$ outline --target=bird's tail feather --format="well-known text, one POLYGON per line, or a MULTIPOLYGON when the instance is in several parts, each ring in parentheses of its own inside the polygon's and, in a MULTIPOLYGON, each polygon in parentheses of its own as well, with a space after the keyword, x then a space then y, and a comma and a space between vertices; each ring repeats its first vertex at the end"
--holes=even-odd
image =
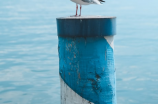
POLYGON ((101 0, 93 0, 94 2, 95 3, 101 5, 103 4, 101 3, 106 1, 101 0))
POLYGON ((103 2, 104 2, 106 1, 100 0, 98 1, 103 2))
POLYGON ((92 1, 96 4, 100 4, 99 5, 101 4, 98 0, 94 0, 92 1))

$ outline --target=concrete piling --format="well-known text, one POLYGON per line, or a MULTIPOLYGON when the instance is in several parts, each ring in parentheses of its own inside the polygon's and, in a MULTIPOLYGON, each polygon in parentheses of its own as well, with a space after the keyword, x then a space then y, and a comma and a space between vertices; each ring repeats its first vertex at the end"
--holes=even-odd
POLYGON ((58 45, 59 59, 59 70, 61 86, 61 104, 117 104, 116 97, 116 81, 115 72, 116 74, 114 63, 114 36, 116 33, 116 17, 92 16, 88 16, 86 17, 67 17, 57 18, 58 45))

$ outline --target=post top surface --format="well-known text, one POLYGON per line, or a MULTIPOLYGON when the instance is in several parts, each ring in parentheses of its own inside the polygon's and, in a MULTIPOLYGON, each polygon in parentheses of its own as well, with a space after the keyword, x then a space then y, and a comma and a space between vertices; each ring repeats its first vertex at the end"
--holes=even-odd
POLYGON ((108 19, 117 18, 113 16, 69 16, 67 17, 60 17, 56 19, 108 19))

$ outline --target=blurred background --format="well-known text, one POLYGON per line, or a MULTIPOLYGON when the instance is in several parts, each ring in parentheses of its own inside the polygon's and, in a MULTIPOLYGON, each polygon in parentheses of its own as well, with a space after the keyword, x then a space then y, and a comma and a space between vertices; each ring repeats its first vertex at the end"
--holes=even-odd
MULTIPOLYGON (((76 5, 69 0, 1 0, 0 3, 0 104, 60 104, 60 86, 58 70, 58 52, 57 50, 58 42, 56 26, 56 18, 59 17, 74 15, 75 13, 76 5)), ((83 6, 82 15, 92 15, 115 16, 117 17, 117 34, 115 37, 115 64, 117 72, 117 98, 118 104, 158 104, 158 11, 157 0, 108 0, 102 5, 95 5, 83 6)))

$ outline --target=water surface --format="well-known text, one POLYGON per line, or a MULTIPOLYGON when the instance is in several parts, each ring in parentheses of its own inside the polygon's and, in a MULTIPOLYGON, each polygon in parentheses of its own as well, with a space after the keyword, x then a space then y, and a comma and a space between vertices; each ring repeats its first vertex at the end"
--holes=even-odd
MULTIPOLYGON (((2 0, 0 4, 0 104, 60 104, 60 87, 58 71, 58 58, 57 45, 58 43, 56 27, 56 17, 75 15, 75 4, 68 0, 64 1, 54 0, 2 0)), ((158 104, 158 65, 157 67, 158 59, 158 15, 157 10, 158 12, 157 0, 148 1, 146 0, 130 0, 108 0, 104 5, 100 6, 97 5, 83 6, 83 10, 82 15, 92 15, 117 16, 117 34, 115 37, 115 60, 117 72, 117 96, 118 104, 158 104)))

